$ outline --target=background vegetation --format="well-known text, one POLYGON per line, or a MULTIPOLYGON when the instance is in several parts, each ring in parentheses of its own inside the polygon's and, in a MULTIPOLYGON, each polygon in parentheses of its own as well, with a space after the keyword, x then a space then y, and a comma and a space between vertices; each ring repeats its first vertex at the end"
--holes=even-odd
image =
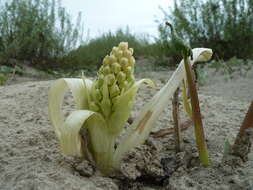
POLYGON ((164 21, 170 21, 174 26, 179 35, 188 41, 192 47, 205 47, 212 48, 215 53, 215 59, 221 59, 226 60, 235 57, 244 59, 253 58, 253 0, 188 0, 180 1, 174 0, 174 7, 167 10, 162 10, 164 14, 164 18, 160 23, 159 28, 160 38, 165 44, 170 36, 170 33, 164 25, 164 21))
MULTIPOLYGON (((91 71, 96 69, 101 63, 102 58, 109 52, 112 47, 116 45, 121 41, 128 41, 130 46, 134 48, 136 57, 148 58, 155 66, 149 67, 152 69, 166 66, 175 67, 175 63, 180 59, 173 49, 170 45, 170 30, 164 25, 165 21, 171 22, 180 36, 186 40, 193 47, 208 47, 214 50, 214 63, 211 65, 216 69, 222 68, 224 72, 229 74, 235 71, 234 67, 238 66, 244 70, 249 70, 252 64, 253 54, 253 0, 186 0, 182 1, 174 0, 174 7, 160 10, 164 13, 163 19, 157 21, 158 25, 159 36, 152 40, 147 36, 137 36, 130 32, 128 28, 124 29, 120 29, 114 33, 110 32, 83 43, 83 28, 88 26, 83 26, 81 14, 78 16, 77 20, 73 21, 70 16, 62 6, 60 0, 11 0, 4 4, 0 2, 0 65, 15 66, 21 66, 26 64, 49 71, 54 74, 57 73, 55 69, 75 70, 85 69, 91 71)), ((6 78, 0 67, 2 81, 6 78)))
POLYGON ((81 15, 78 18, 75 25, 71 20, 69 15, 66 11, 64 7, 61 6, 60 1, 50 0, 13 0, 10 2, 6 2, 5 4, 1 4, 0 11, 0 64, 14 65, 13 60, 25 60, 30 62, 34 66, 47 67, 57 63, 58 59, 68 54, 69 51, 75 48, 82 34, 81 15))
POLYGON ((138 37, 130 33, 129 29, 127 27, 125 30, 121 29, 119 29, 114 33, 110 32, 102 35, 94 39, 92 39, 87 43, 72 51, 65 57, 64 62, 67 64, 64 66, 74 66, 75 68, 90 67, 92 68, 99 67, 102 62, 103 58, 110 52, 113 46, 117 46, 121 41, 127 41, 129 44, 129 46, 133 47, 135 52, 135 56, 148 56, 152 53, 149 42, 147 37, 143 36, 138 37))

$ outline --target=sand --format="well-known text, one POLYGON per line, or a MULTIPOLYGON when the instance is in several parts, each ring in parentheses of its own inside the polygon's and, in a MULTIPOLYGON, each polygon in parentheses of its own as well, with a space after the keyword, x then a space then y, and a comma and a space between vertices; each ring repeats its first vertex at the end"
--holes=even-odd
MULTIPOLYGON (((198 162, 198 155, 195 144, 193 127, 189 127, 183 134, 185 151, 175 155, 173 135, 156 138, 151 136, 144 145, 138 147, 131 151, 125 158, 121 168, 122 176, 104 177, 87 163, 79 163, 77 158, 65 156, 59 150, 59 145, 48 117, 47 108, 47 94, 51 81, 32 81, 26 80, 22 82, 0 87, 0 190, 7 190, 76 190, 85 189, 89 190, 144 189, 171 189, 175 190, 196 189, 235 189, 253 189, 253 150, 250 154, 247 162, 238 161, 236 165, 226 164, 222 162, 225 139, 233 142, 248 107, 253 98, 253 70, 243 77, 238 75, 226 82, 223 76, 210 70, 205 85, 200 87, 199 94, 201 110, 204 117, 205 132, 212 165, 209 169, 201 167, 198 162)), ((159 71, 161 72, 148 72, 140 74, 154 80, 158 86, 156 90, 143 86, 138 93, 137 104, 133 112, 133 117, 137 114, 139 109, 151 98, 170 76, 172 72, 159 71)), ((153 131, 173 126, 170 104, 162 114, 153 131)), ((71 111, 73 103, 70 98, 66 98, 65 108, 71 111)), ((181 107, 180 113, 182 121, 188 120, 181 107)))

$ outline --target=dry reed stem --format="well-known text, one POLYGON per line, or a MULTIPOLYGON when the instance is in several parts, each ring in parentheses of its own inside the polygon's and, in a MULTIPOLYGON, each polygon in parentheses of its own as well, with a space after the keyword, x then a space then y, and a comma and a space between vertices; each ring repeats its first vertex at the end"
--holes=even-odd
POLYGON ((179 106, 179 101, 178 97, 179 93, 179 89, 178 87, 173 96, 172 104, 173 106, 172 112, 174 123, 174 130, 175 146, 175 151, 178 152, 182 151, 182 138, 180 124, 179 106))

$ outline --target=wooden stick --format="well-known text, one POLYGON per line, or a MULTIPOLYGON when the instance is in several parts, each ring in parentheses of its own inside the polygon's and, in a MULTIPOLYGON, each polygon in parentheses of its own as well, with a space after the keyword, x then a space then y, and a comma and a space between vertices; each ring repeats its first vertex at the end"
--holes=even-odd
POLYGON ((175 145, 175 149, 176 153, 181 151, 182 149, 182 140, 180 124, 179 106, 178 93, 179 95, 179 89, 178 87, 173 96, 172 105, 173 107, 172 112, 174 123, 174 131, 175 145))

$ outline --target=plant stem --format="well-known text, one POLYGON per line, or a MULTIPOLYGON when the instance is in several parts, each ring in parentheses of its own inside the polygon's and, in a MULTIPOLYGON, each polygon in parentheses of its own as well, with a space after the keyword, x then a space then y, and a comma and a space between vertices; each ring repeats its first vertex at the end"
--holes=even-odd
POLYGON ((92 153, 90 151, 90 144, 91 142, 89 133, 87 128, 81 128, 80 132, 79 132, 81 140, 81 154, 83 155, 81 155, 84 159, 88 160, 91 164, 95 165, 95 163, 92 153))
POLYGON ((108 149, 104 152, 98 153, 96 153, 96 164, 97 166, 103 174, 107 174, 111 173, 115 170, 113 160, 113 155, 115 151, 115 141, 116 137, 112 136, 110 140, 109 141, 108 149))
POLYGON ((253 139, 252 137, 253 135, 253 101, 252 101, 247 113, 246 114, 242 124, 236 138, 235 142, 233 146, 233 154, 240 156, 243 160, 247 160, 247 157, 251 147, 253 139))
POLYGON ((249 108, 246 114, 243 122, 240 128, 240 130, 238 134, 238 136, 242 136, 244 134, 245 130, 245 129, 249 128, 253 128, 253 101, 252 101, 250 106, 249 107, 249 108))
POLYGON ((195 132, 196 142, 199 152, 199 158, 204 167, 208 167, 209 165, 209 160, 207 147, 206 145, 204 131, 203 126, 200 109, 199 105, 199 101, 195 83, 193 79, 193 78, 190 65, 188 56, 184 56, 184 62, 186 73, 188 84, 190 92, 191 101, 192 109, 192 117, 194 124, 195 128, 195 132))
POLYGON ((179 89, 178 87, 173 96, 172 105, 173 103, 173 109, 172 111, 174 123, 174 128, 175 134, 174 132, 175 144, 175 149, 176 153, 180 152, 182 149, 182 140, 180 124, 179 107, 179 101, 178 99, 179 89))
POLYGON ((192 118, 192 109, 190 104, 188 100, 187 90, 186 87, 185 80, 183 80, 182 83, 183 85, 182 90, 183 98, 183 102, 184 108, 189 117, 192 118))

